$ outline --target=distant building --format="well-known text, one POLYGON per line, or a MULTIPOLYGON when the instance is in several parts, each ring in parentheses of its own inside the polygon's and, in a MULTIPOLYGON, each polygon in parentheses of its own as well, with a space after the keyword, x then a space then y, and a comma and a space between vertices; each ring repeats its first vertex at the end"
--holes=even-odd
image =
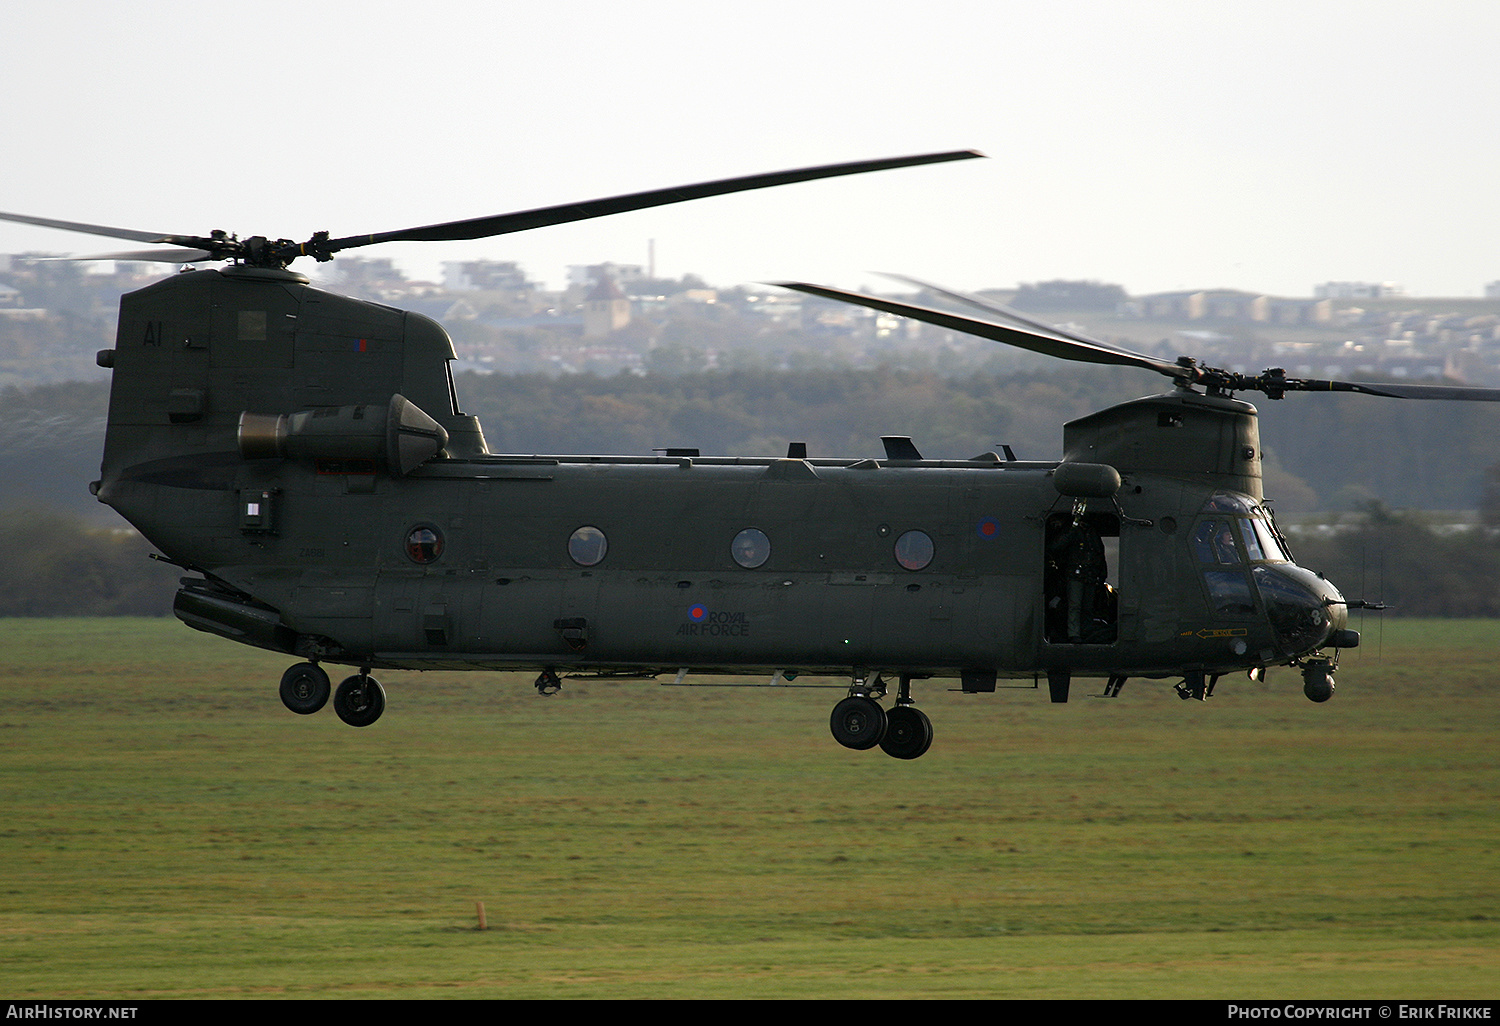
POLYGON ((1182 319, 1193 320, 1206 319, 1266 321, 1270 318, 1272 300, 1265 295, 1231 290, 1204 290, 1191 292, 1162 293, 1141 297, 1139 302, 1143 316, 1154 319, 1182 319))
POLYGON ((1203 317, 1206 306, 1205 294, 1201 292, 1170 292, 1143 296, 1138 300, 1143 316, 1150 319, 1197 319, 1203 317))
POLYGON ((1496 281, 1488 283, 1484 287, 1484 297, 1487 299, 1500 299, 1500 281, 1496 281))
POLYGON ((1314 287, 1314 297, 1321 299, 1375 299, 1400 297, 1405 295, 1405 288, 1396 282, 1373 283, 1369 282, 1326 282, 1314 287))
POLYGON ((766 293, 748 292, 743 294, 743 305, 740 311, 747 316, 758 317, 785 326, 799 325, 803 317, 804 295, 797 293, 766 293))
POLYGON ((606 275, 599 279, 584 301, 583 310, 584 338, 600 338, 627 326, 631 319, 631 307, 630 300, 612 278, 606 275))
POLYGON ((1282 325, 1307 325, 1330 324, 1333 319, 1332 301, 1328 299, 1272 299, 1270 303, 1270 321, 1282 325))
POLYGON ((1204 293, 1207 317, 1223 320, 1256 321, 1265 321, 1269 319, 1271 298, 1261 294, 1230 290, 1212 290, 1204 293))
POLYGON ((383 302, 394 302, 404 299, 411 291, 411 285, 391 259, 353 256, 341 256, 332 268, 331 276, 339 291, 362 298, 383 302))
POLYGON ((596 284, 605 279, 621 285, 625 285, 648 277, 646 269, 640 265, 629 265, 606 262, 600 264, 582 265, 569 265, 567 269, 567 288, 584 287, 596 284))
POLYGON ((534 287, 516 262, 502 261, 476 260, 472 261, 451 261, 443 263, 443 283, 446 291, 513 291, 522 292, 529 291, 534 287))

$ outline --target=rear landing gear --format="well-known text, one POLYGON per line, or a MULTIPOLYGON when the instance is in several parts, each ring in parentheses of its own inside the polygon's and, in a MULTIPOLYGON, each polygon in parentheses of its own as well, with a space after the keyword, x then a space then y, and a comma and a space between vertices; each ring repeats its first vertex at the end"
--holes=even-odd
POLYGON ((350 726, 362 727, 370 725, 377 721, 385 709, 385 698, 383 689, 377 680, 364 672, 343 680, 334 695, 334 709, 340 719, 350 726))
POLYGON ((891 757, 908 760, 918 758, 928 750, 933 740, 933 730, 929 717, 914 707, 910 694, 910 677, 901 676, 895 708, 888 712, 881 707, 876 699, 885 694, 885 683, 877 676, 873 684, 867 685, 860 679, 851 688, 851 694, 835 706, 830 718, 830 730, 837 742, 847 748, 862 751, 878 747, 891 757))
POLYGON ((329 676, 315 663, 305 662, 289 667, 282 676, 280 684, 280 697, 288 709, 300 715, 309 715, 320 710, 327 702, 331 692, 329 676))
POLYGON ((887 726, 885 734, 880 741, 880 747, 886 754, 899 759, 916 759, 927 751, 933 741, 933 729, 929 718, 921 711, 910 705, 899 705, 887 714, 887 726))
POLYGON ((880 743, 887 727, 887 717, 885 712, 874 699, 861 695, 853 695, 842 700, 835 707, 830 718, 830 729, 836 741, 847 748, 863 751, 874 747, 880 743))
POLYGON ((367 668, 343 681, 335 692, 331 688, 328 674, 314 662, 303 662, 288 668, 281 678, 279 692, 284 705, 298 715, 310 715, 322 709, 332 694, 334 710, 341 720, 352 726, 367 726, 377 721, 385 709, 385 694, 379 682, 369 675, 367 668))

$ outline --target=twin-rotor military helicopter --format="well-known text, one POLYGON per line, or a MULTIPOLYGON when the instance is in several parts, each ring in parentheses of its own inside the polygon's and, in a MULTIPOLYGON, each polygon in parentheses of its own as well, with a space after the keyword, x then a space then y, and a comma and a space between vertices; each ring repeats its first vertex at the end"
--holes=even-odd
POLYGON ((1407 399, 1500 400, 1500 390, 1296 380, 1275 369, 1253 377, 1134 353, 960 294, 927 291, 983 309, 985 319, 797 282, 787 287, 956 329, 1062 359, 1139 367, 1173 379, 1173 391, 1116 406, 1065 425, 1062 459, 1030 462, 987 451, 968 460, 925 459, 909 437, 886 436, 881 457, 813 458, 795 441, 782 457, 708 457, 685 447, 647 456, 495 454, 458 402, 449 336, 430 318, 317 290, 289 264, 382 242, 473 239, 749 189, 980 156, 964 150, 764 174, 372 235, 285 240, 164 234, 9 214, 0 219, 149 243, 154 249, 103 255, 102 259, 231 262, 215 270, 186 270, 122 298, 116 344, 97 361, 113 372, 102 472, 91 489, 159 548, 163 559, 186 570, 173 610, 190 627, 299 658, 279 683, 285 706, 309 715, 329 701, 347 724, 374 724, 386 705, 374 668, 536 670, 539 691, 556 691, 565 675, 616 678, 755 674, 775 686, 809 674, 850 680, 829 721, 842 745, 913 760, 928 751, 934 731, 912 697, 912 682, 955 677, 965 693, 993 692, 1001 680, 1046 678, 1053 702, 1067 701, 1073 677, 1103 678, 1112 697, 1130 677, 1177 680, 1182 697, 1206 698, 1224 674, 1298 666, 1309 698, 1327 700, 1339 651, 1359 641, 1347 625, 1349 602, 1321 575, 1296 565, 1263 500, 1256 409, 1231 393, 1346 390, 1407 399), (325 664, 358 668, 334 690, 325 664))

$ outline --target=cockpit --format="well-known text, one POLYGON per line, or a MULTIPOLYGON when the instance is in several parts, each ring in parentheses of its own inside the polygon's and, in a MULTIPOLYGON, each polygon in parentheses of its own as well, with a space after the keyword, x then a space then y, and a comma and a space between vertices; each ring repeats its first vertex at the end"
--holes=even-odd
POLYGON ((1205 597, 1215 620, 1253 619, 1263 615, 1270 624, 1280 651, 1275 655, 1294 659, 1328 645, 1347 646, 1353 643, 1352 633, 1344 630, 1348 610, 1342 594, 1320 575, 1295 564, 1269 510, 1246 495, 1219 491, 1205 503, 1189 534, 1190 546, 1200 568, 1205 597))

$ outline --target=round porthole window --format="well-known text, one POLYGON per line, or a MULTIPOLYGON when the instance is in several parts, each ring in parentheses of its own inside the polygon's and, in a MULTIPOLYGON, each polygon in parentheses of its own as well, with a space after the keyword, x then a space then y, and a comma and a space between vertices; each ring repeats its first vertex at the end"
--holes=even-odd
POLYGON ((592 526, 583 526, 574 531, 568 540, 568 552, 573 561, 582 566, 595 566, 604 559, 608 548, 606 537, 602 531, 592 526))
POLYGON ((934 542, 925 532, 918 530, 904 532, 897 540, 894 549, 895 558, 902 567, 910 571, 922 570, 930 564, 934 555, 934 542))
POLYGON ((732 556, 737 564, 745 568, 758 568, 768 560, 771 549, 770 542, 766 534, 758 529, 750 528, 738 532, 731 545, 732 556))
POLYGON ((410 530, 405 541, 405 550, 408 557, 414 562, 422 565, 433 563, 441 556, 444 546, 443 536, 437 528, 430 525, 418 525, 410 530))

